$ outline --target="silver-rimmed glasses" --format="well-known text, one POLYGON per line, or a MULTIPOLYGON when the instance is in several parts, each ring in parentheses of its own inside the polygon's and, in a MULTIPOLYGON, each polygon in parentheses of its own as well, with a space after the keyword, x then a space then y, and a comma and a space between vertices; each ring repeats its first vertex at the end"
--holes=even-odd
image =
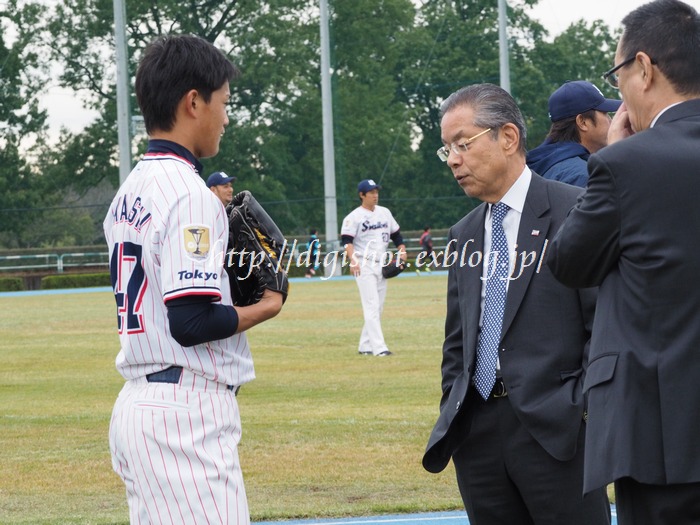
POLYGON ((457 155, 461 155, 467 152, 470 144, 476 139, 490 131, 493 128, 488 128, 477 134, 461 142, 457 143, 451 143, 449 147, 444 146, 438 149, 436 153, 441 161, 446 162, 449 156, 450 150, 457 155))

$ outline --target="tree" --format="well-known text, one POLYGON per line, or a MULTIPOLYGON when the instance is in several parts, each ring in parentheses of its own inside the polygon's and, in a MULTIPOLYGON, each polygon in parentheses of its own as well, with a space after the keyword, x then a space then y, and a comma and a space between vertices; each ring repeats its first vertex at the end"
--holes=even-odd
MULTIPOLYGON (((418 6, 411 0, 334 0, 330 1, 338 210, 340 217, 357 204, 356 185, 362 178, 373 178, 383 185, 382 203, 391 206, 404 230, 419 230, 426 224, 442 229, 456 222, 476 203, 466 199, 448 169, 434 156, 440 141, 439 103, 460 86, 481 82, 499 83, 497 5, 496 0, 425 0, 418 6)), ((232 84, 231 121, 216 158, 205 160, 205 176, 220 169, 237 176, 236 190, 250 189, 289 236, 323 226, 323 167, 318 10, 317 0, 193 0, 188 3, 166 0, 155 3, 127 0, 129 64, 132 79, 142 50, 156 36, 168 33, 197 33, 222 48, 243 71, 242 78, 232 84)), ((59 184, 81 195, 106 182, 116 188, 118 179, 112 5, 112 0, 64 0, 56 5, 49 24, 54 60, 61 64, 63 86, 89 91, 85 104, 99 111, 100 117, 80 134, 64 134, 59 150, 43 157, 43 169, 59 184)), ((538 0, 518 0, 508 8, 512 91, 528 122, 530 148, 539 143, 549 127, 546 110, 549 93, 567 76, 591 79, 613 44, 602 22, 587 26, 581 22, 549 43, 544 29, 527 16, 526 8, 538 0)))
POLYGON ((32 2, 19 4, 17 0, 8 0, 0 10, 0 214, 1 218, 0 237, 0 247, 21 247, 23 235, 28 227, 26 209, 42 203, 43 195, 34 190, 36 175, 22 154, 41 138, 45 127, 46 113, 38 107, 37 95, 43 84, 41 77, 43 70, 37 49, 41 38, 40 20, 44 9, 40 4, 32 2))
POLYGON ((527 106, 526 115, 530 118, 528 124, 531 129, 529 144, 533 147, 539 144, 545 137, 551 124, 547 116, 547 97, 565 82, 572 80, 585 80, 597 85, 608 98, 619 98, 619 93, 602 80, 601 76, 612 64, 617 37, 603 21, 599 20, 589 24, 581 20, 572 25, 550 42, 543 39, 536 39, 524 66, 539 71, 542 78, 537 87, 545 95, 543 104, 538 108, 527 106))

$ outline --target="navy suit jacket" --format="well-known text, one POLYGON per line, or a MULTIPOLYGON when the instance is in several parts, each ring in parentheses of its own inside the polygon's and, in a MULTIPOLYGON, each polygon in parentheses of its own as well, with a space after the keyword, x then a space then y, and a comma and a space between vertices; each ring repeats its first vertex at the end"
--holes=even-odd
MULTIPOLYGON (((548 238, 557 231, 582 190, 559 182, 547 180, 533 173, 520 223, 517 239, 517 258, 507 294, 499 352, 502 376, 513 408, 525 427, 550 455, 561 461, 572 459, 576 451, 579 432, 584 419, 585 407, 582 384, 586 366, 586 356, 595 303, 595 290, 573 290, 562 285, 553 277, 544 261, 547 255, 548 238)), ((446 317, 442 369, 442 396, 439 416, 431 434, 423 460, 423 467, 432 472, 442 471, 469 430, 469 414, 465 414, 465 400, 473 376, 479 325, 483 266, 477 262, 483 250, 486 204, 482 204, 451 228, 449 238, 458 257, 449 267, 446 317)))
POLYGON ((590 176, 587 190, 552 244, 548 261, 556 277, 569 286, 600 286, 586 384, 590 413, 586 439, 585 490, 591 490, 625 476, 646 484, 700 483, 700 294, 700 98, 673 106, 661 115, 655 126, 600 150, 589 159, 590 176))

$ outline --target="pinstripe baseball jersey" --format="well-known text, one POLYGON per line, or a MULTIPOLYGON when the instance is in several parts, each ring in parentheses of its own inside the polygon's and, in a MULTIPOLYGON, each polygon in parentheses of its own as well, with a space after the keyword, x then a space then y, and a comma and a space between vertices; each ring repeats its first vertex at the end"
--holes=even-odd
POLYGON ((232 305, 228 277, 223 267, 228 235, 228 220, 224 208, 216 196, 208 189, 191 161, 172 152, 177 150, 177 144, 167 143, 161 154, 150 150, 135 167, 114 198, 104 221, 104 230, 109 249, 111 278, 117 305, 117 321, 121 348, 116 361, 119 372, 127 379, 135 379, 176 364, 208 379, 225 384, 240 385, 254 379, 254 368, 246 336, 243 332, 224 339, 184 348, 170 334, 166 304, 168 300, 188 296, 209 296, 225 305, 232 305))

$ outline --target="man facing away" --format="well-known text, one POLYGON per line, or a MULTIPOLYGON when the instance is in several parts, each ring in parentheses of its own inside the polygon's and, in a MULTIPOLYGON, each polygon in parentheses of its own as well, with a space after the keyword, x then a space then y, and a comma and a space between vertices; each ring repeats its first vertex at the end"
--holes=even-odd
POLYGON ((135 92, 149 136, 147 152, 117 191, 103 224, 109 249, 111 278, 117 306, 117 323, 121 348, 116 360, 117 369, 126 380, 115 404, 110 425, 110 445, 113 467, 125 483, 131 522, 156 524, 203 523, 249 524, 249 514, 237 448, 242 433, 236 394, 240 386, 255 378, 253 362, 245 331, 275 316, 281 309, 283 295, 267 290, 258 304, 234 308, 224 263, 230 226, 223 206, 202 180, 200 159, 215 156, 228 121, 229 83, 239 72, 219 50, 203 39, 191 36, 160 37, 146 48, 136 75, 135 92))
POLYGON ((607 135, 611 120, 609 114, 617 111, 622 101, 618 100, 606 99, 600 90, 592 83, 583 81, 566 82, 551 95, 548 102, 550 119, 552 123, 548 135, 543 143, 527 153, 527 164, 532 170, 546 178, 563 182, 585 188, 588 177, 587 162, 590 153, 596 152, 607 144, 607 135))
POLYGON ((700 213, 697 201, 700 190, 700 13, 679 0, 656 0, 633 10, 622 20, 623 30, 611 68, 603 77, 620 90, 624 103, 611 123, 609 146, 590 157, 588 188, 552 244, 548 262, 555 276, 569 286, 600 286, 592 337, 589 368, 585 383, 588 398, 589 418, 586 445, 585 490, 590 491, 614 481, 619 525, 686 525, 700 523, 700 420, 700 356, 700 246, 697 241, 700 224, 700 213))
POLYGON ((448 231, 448 244, 462 256, 448 270, 447 312, 443 348, 441 413, 432 431, 422 463, 429 472, 440 472, 452 458, 460 491, 471 525, 609 525, 610 507, 603 487, 583 497, 583 464, 586 404, 581 385, 586 375, 588 345, 595 304, 595 289, 575 290, 563 286, 538 265, 546 253, 547 238, 558 230, 582 190, 538 176, 525 165, 526 131, 522 114, 511 96, 497 85, 471 85, 450 95, 441 106, 441 135, 444 146, 437 151, 440 159, 447 162, 457 182, 467 195, 484 201, 448 231))

